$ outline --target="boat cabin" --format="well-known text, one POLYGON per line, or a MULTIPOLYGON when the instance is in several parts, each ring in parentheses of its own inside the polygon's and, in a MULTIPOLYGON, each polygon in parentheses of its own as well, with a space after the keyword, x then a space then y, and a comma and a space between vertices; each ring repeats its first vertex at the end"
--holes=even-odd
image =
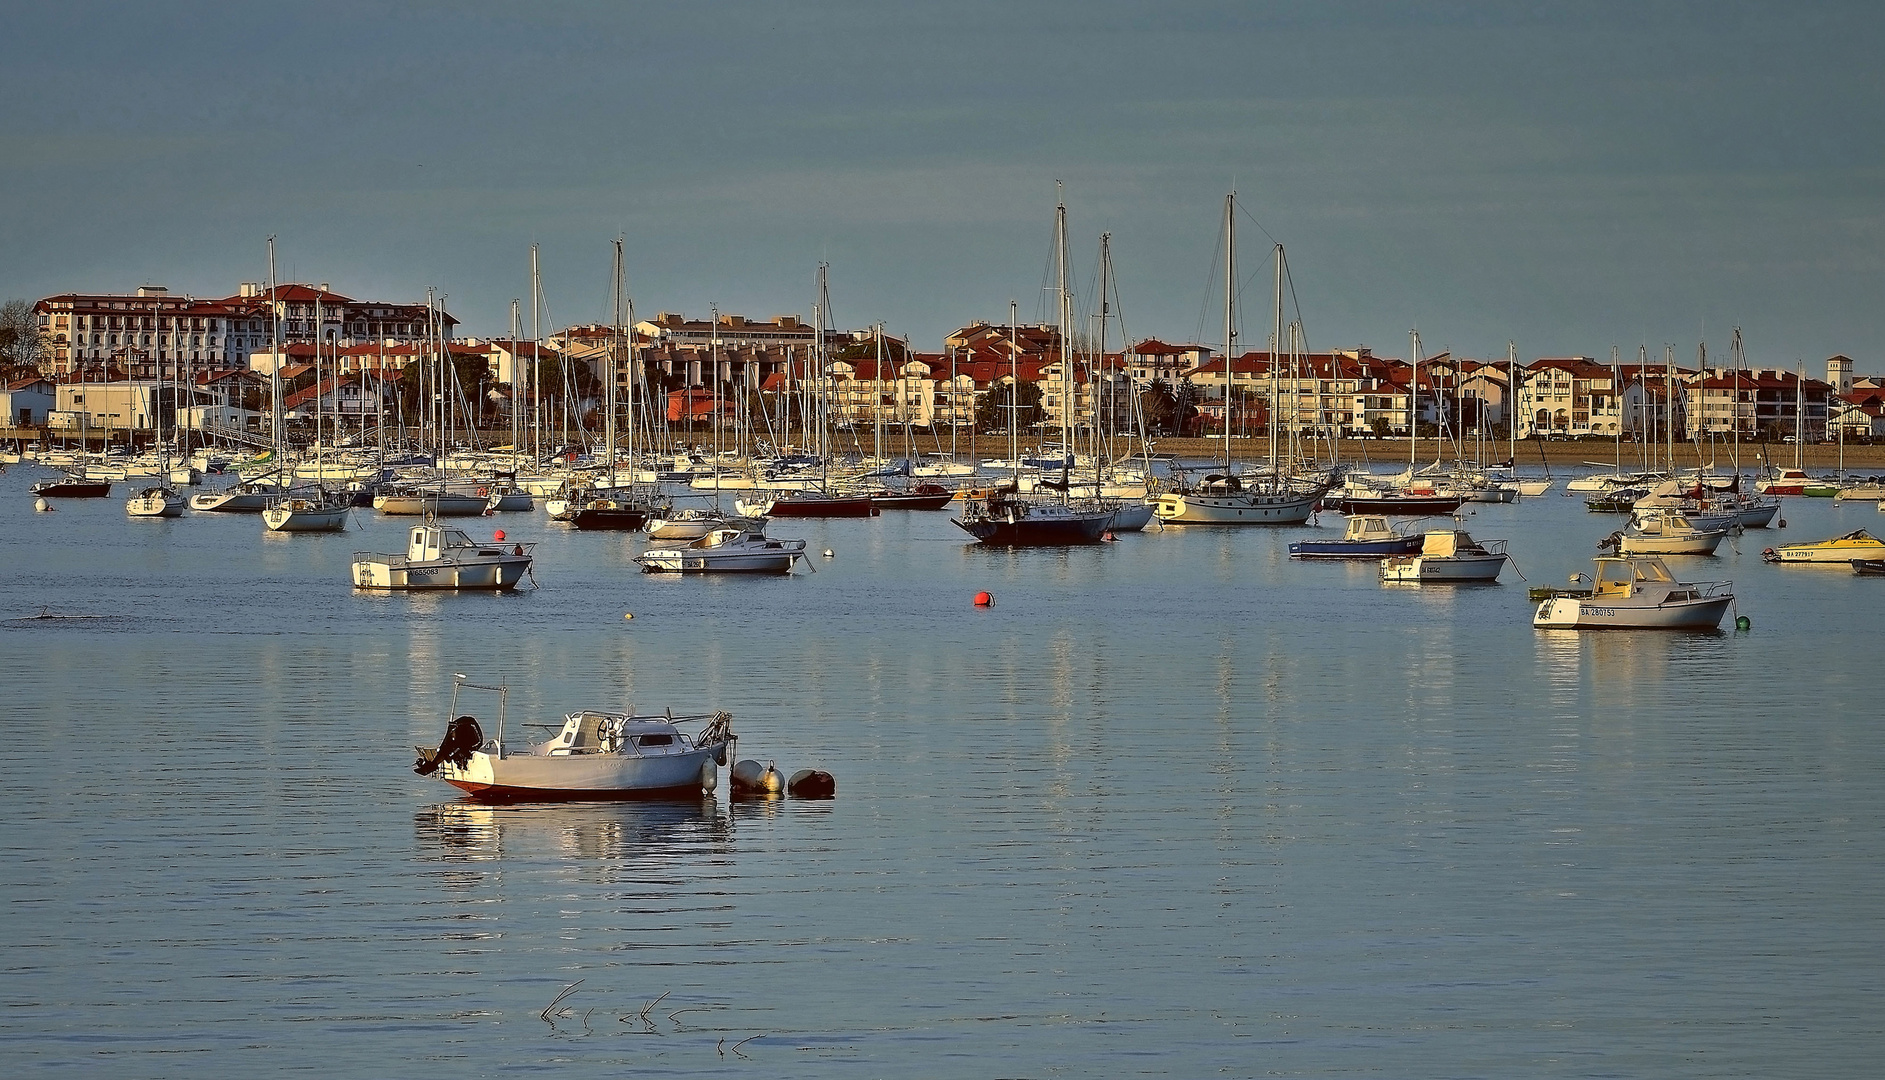
POLYGON ((642 717, 586 710, 568 715, 560 733, 537 751, 552 757, 585 754, 610 753, 626 753, 634 755, 669 753, 692 749, 691 745, 675 726, 664 717, 642 717))
POLYGON ((1431 558, 1453 558, 1462 555, 1477 555, 1485 552, 1464 530, 1432 530, 1424 534, 1421 556, 1431 558))
POLYGON ((1669 587, 1676 584, 1674 576, 1661 560, 1653 557, 1635 557, 1631 558, 1601 558, 1596 561, 1596 576, 1593 586, 1593 596, 1597 598, 1628 598, 1647 586, 1669 587))
POLYGON ((1386 517, 1375 515, 1356 515, 1348 518, 1343 540, 1362 541, 1398 538, 1401 535, 1393 530, 1386 517))
POLYGON ((410 528, 408 559, 412 561, 429 561, 441 559, 443 551, 476 548, 479 556, 497 556, 505 553, 501 547, 496 546, 482 547, 462 530, 435 525, 421 525, 410 528))

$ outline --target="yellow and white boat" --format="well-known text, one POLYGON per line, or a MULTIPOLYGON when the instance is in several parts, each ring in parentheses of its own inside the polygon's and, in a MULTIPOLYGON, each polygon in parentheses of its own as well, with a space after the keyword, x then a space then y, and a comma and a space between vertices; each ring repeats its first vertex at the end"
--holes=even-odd
POLYGON ((1769 563, 1802 563, 1847 564, 1856 559, 1872 560, 1885 558, 1885 541, 1862 529, 1827 540, 1766 548, 1762 553, 1762 558, 1769 563))

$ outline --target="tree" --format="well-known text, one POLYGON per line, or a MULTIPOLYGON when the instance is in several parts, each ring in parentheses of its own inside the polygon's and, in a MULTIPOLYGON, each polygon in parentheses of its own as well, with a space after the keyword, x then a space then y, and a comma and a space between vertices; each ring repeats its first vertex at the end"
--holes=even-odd
POLYGON ((9 382, 18 379, 38 376, 47 353, 47 339, 40 329, 33 304, 23 299, 13 299, 0 306, 0 380, 9 382))
POLYGON ((1148 433, 1155 435, 1168 435, 1174 432, 1174 395, 1171 386, 1162 379, 1153 379, 1139 395, 1140 407, 1148 433))
POLYGON ((1042 390, 1036 383, 1020 382, 999 385, 990 389, 977 404, 975 417, 976 429, 993 434, 1009 431, 1010 405, 1014 406, 1014 424, 1017 429, 1025 430, 1042 419, 1042 390))
POLYGON ((1384 439, 1388 437, 1391 427, 1390 423, 1385 417, 1377 416, 1370 423, 1370 427, 1376 439, 1384 439))

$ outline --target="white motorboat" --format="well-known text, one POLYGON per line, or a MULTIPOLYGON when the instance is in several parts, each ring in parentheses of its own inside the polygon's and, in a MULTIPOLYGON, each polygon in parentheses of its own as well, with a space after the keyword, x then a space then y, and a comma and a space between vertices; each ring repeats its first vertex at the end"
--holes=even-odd
POLYGON ((356 553, 351 569, 355 587, 375 589, 472 589, 505 590, 514 588, 531 569, 533 545, 477 542, 460 529, 428 523, 410 528, 408 550, 402 554, 356 553))
POLYGON ((1420 554, 1390 557, 1381 563, 1380 577, 1383 582, 1432 582, 1437 583, 1495 581, 1507 560, 1503 540, 1476 542, 1462 529, 1429 530, 1424 534, 1420 554))
POLYGON ((727 712, 689 716, 586 710, 567 714, 555 737, 512 750, 505 741, 504 688, 475 686, 455 677, 452 713, 444 738, 436 750, 418 746, 414 772, 434 776, 482 801, 503 802, 697 796, 718 786, 718 767, 734 759, 737 742, 727 712), (500 693, 499 716, 495 738, 487 738, 475 718, 457 713, 459 687, 500 693), (692 736, 680 730, 676 722, 705 721, 704 726, 692 736))
POLYGON ((272 497, 261 515, 267 530, 278 532, 303 532, 340 531, 345 529, 351 508, 351 501, 315 488, 311 491, 290 492, 272 497))
POLYGON ((1772 563, 1795 564, 1825 564, 1848 565, 1855 559, 1877 559, 1885 557, 1885 540, 1871 534, 1864 528, 1840 536, 1820 541, 1787 544, 1765 549, 1762 553, 1763 560, 1772 563))
POLYGON ((1715 630, 1734 599, 1731 582, 1679 583, 1665 564, 1654 556, 1598 556, 1592 588, 1544 598, 1534 615, 1533 626, 1548 629, 1595 629, 1604 628, 1696 630, 1715 630))
POLYGON ((729 527, 712 530, 704 537, 687 544, 649 548, 634 559, 645 573, 790 573, 795 561, 804 556, 806 542, 801 539, 772 539, 743 528, 729 527))
POLYGON ((1599 542, 1599 547, 1613 547, 1620 555, 1713 555, 1728 532, 1727 526, 1707 527, 1696 523, 1678 511, 1665 509, 1636 510, 1629 525, 1599 542))
POLYGON ((134 517, 156 517, 169 518, 182 516, 187 501, 182 495, 169 487, 156 486, 143 489, 129 499, 126 504, 127 514, 134 517))

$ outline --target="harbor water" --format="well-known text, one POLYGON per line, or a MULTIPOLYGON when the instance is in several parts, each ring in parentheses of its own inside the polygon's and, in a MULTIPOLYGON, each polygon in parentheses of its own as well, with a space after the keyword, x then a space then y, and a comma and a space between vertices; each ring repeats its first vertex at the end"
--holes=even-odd
MULTIPOLYGON (((1464 516, 1475 539, 1507 539, 1514 562, 1492 586, 1383 586, 1372 563, 1292 563, 1286 542, 1341 529, 1156 530, 1085 549, 985 551, 936 512, 772 525, 834 555, 785 578, 644 577, 637 534, 573 532, 531 513, 469 520, 469 531, 536 543, 535 588, 513 594, 370 595, 348 585, 355 550, 400 551, 410 521, 361 511, 346 534, 268 535, 250 515, 127 519, 121 497, 32 510, 30 467, 0 477, 0 655, 7 768, 0 1068, 9 1076, 711 1076, 1868 1076, 1885 1050, 1877 1009, 1885 940, 1885 768, 1877 693, 1885 579, 1760 562, 1762 547, 1885 525, 1873 504, 1787 499, 1785 529, 1751 530, 1712 558, 1669 558, 1685 580, 1732 579, 1751 631, 1708 634, 1535 632, 1525 584, 1564 584, 1619 522, 1558 493, 1464 516), (731 711, 742 756, 835 774, 835 800, 670 802, 482 808, 409 767, 444 732, 454 672, 508 687, 510 734, 582 707, 731 711)), ((460 701, 490 726, 491 701, 460 701)))

